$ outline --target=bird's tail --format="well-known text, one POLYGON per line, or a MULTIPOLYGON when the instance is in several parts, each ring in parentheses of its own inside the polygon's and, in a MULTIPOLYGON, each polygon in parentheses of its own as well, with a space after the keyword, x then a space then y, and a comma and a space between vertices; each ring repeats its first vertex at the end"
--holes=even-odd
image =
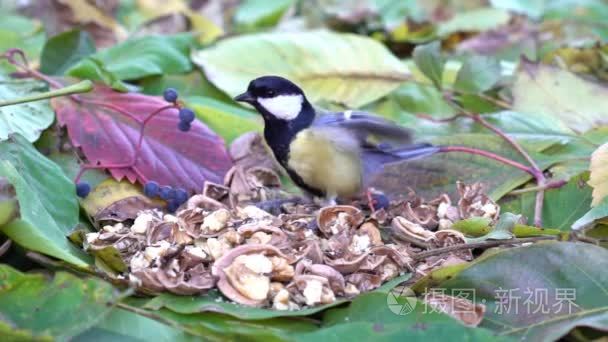
POLYGON ((385 146, 387 147, 380 147, 372 150, 364 151, 362 156, 364 179, 371 179, 372 175, 382 171, 385 165, 402 162, 408 160, 412 160, 426 157, 434 154, 440 151, 440 147, 424 143, 423 143, 397 147, 385 146))
POLYGON ((418 144, 408 145, 403 147, 399 147, 387 150, 386 152, 394 156, 398 157, 396 161, 409 160, 426 157, 434 154, 440 151, 440 147, 436 146, 426 143, 422 143, 418 144))

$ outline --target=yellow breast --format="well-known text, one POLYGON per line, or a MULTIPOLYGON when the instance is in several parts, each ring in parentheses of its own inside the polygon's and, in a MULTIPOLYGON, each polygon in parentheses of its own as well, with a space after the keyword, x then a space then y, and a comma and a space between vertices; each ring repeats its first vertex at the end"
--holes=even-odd
POLYGON ((312 130, 308 129, 298 133, 290 145, 290 151, 288 164, 303 180, 307 184, 325 192, 328 198, 335 197, 350 197, 358 194, 361 186, 361 166, 358 151, 337 142, 331 131, 319 129, 312 130))

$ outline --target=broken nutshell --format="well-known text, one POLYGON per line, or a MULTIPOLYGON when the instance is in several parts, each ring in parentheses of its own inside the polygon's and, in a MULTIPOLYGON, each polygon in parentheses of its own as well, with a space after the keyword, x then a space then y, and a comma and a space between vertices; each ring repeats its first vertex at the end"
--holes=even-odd
MULTIPOLYGON (((471 252, 465 249, 446 256, 417 260, 413 254, 420 251, 465 243, 463 234, 450 228, 453 222, 476 215, 496 220, 500 208, 485 195, 479 185, 457 185, 461 196, 455 206, 447 194, 428 201, 413 194, 405 201, 391 202, 389 207, 370 213, 354 205, 338 205, 319 208, 304 204, 294 204, 286 213, 276 216, 244 201, 230 201, 231 187, 208 183, 202 194, 194 195, 173 214, 166 214, 156 209, 140 211, 135 219, 104 226, 97 232, 87 234, 83 247, 92 254, 107 247, 115 248, 125 267, 117 273, 140 292, 150 294, 169 292, 180 295, 198 295, 216 287, 228 300, 244 305, 282 310, 294 310, 331 303, 341 298, 351 298, 361 293, 374 290, 395 277, 410 272, 422 275, 446 262, 466 262, 472 259, 471 252)), ((257 191, 264 187, 250 179, 242 178, 257 191)))

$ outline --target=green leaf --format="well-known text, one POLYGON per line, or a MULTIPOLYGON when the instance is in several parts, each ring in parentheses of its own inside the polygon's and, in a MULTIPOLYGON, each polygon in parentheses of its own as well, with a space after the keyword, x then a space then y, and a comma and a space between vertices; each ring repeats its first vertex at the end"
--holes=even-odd
POLYGON ((250 30, 260 28, 271 27, 277 24, 283 15, 291 6, 294 2, 294 0, 277 0, 270 2, 266 0, 244 0, 238 7, 234 15, 234 21, 237 27, 246 30, 250 30))
POLYGON ((491 57, 474 55, 466 59, 458 73, 454 85, 454 89, 459 92, 466 93, 477 93, 484 92, 492 88, 501 78, 501 68, 498 60, 491 57))
MULTIPOLYGON (((158 310, 162 308, 166 308, 178 313, 188 314, 204 312, 215 312, 225 314, 243 320, 260 320, 281 317, 295 317, 308 316, 348 302, 346 299, 339 300, 330 304, 322 305, 295 311, 284 311, 243 306, 229 302, 224 301, 222 295, 216 291, 212 291, 206 295, 194 298, 190 297, 178 296, 166 293, 160 295, 143 304, 143 308, 147 309, 158 310)), ((385 292, 389 289, 409 279, 412 274, 405 274, 386 283, 373 292, 385 292)))
POLYGON ((604 124, 608 124, 608 87, 584 79, 566 70, 543 64, 538 64, 522 59, 520 67, 517 72, 515 82, 512 90, 514 99, 513 110, 532 115, 540 114, 548 115, 561 122, 576 132, 583 133, 604 124))
MULTIPOLYGON (((426 85, 412 82, 404 84, 376 103, 366 109, 370 111, 391 119, 407 127, 429 124, 428 126, 434 126, 428 131, 436 131, 438 125, 431 124, 426 120, 420 120, 414 115, 420 113, 424 113, 435 118, 440 118, 449 117, 455 114, 454 109, 447 104, 443 98, 441 92, 431 85, 426 85)), ((423 132, 423 129, 419 130, 416 126, 416 132, 423 132)))
MULTIPOLYGON (((241 340, 252 341, 289 341, 299 334, 316 330, 317 326, 312 319, 280 317, 268 319, 254 320, 241 320, 225 314, 213 312, 182 314, 166 309, 152 311, 138 308, 138 303, 134 306, 126 305, 130 310, 144 315, 201 338, 212 341, 237 341, 241 340)), ((129 300, 132 305, 136 300, 129 300)), ((175 332, 164 332, 174 334, 175 332)))
MULTIPOLYGON (((467 219, 455 222, 452 226, 451 229, 459 231, 467 236, 478 237, 492 238, 492 233, 494 228, 490 226, 492 219, 481 217, 472 217, 467 219)), ((515 220, 513 226, 510 226, 510 221, 508 226, 501 226, 499 230, 505 229, 516 237, 552 236, 559 236, 563 235, 562 231, 555 229, 542 228, 519 224, 515 220)), ((519 220, 520 215, 515 216, 510 216, 514 219, 519 220)))
POLYGON ((55 339, 63 341, 68 340, 93 326, 112 309, 109 304, 118 298, 118 294, 111 285, 96 278, 86 278, 82 279, 65 272, 56 272, 51 280, 43 274, 30 274, 22 273, 6 265, 0 265, 0 335, 9 340, 33 340, 48 340, 55 339))
POLYGON ((516 224, 519 220, 521 216, 506 212, 500 215, 499 221, 496 224, 488 233, 482 236, 475 238, 467 238, 466 241, 468 243, 479 242, 489 240, 503 240, 510 239, 514 237, 513 230, 516 224))
POLYGON ((102 321, 92 328, 74 338, 73 340, 86 342, 91 341, 186 341, 195 340, 194 337, 181 330, 150 318, 117 308, 111 311, 102 321))
POLYGON ((127 92, 129 87, 123 82, 113 73, 107 70, 106 66, 98 59, 93 57, 88 57, 72 67, 67 72, 69 75, 92 80, 100 81, 118 91, 127 92))
POLYGON ((385 290, 362 294, 355 298, 348 307, 330 309, 323 316, 323 325, 316 331, 296 336, 297 341, 327 341, 362 340, 396 340, 403 341, 442 340, 449 336, 449 340, 460 340, 485 341, 491 339, 493 334, 486 329, 472 328, 465 327, 459 322, 446 315, 430 310, 420 301, 413 297, 413 292, 401 292, 400 288, 391 289, 387 288, 385 290))
POLYGON ((425 45, 420 45, 415 48, 413 52, 413 59, 420 71, 431 80, 437 89, 442 89, 442 80, 445 61, 441 54, 441 43, 437 41, 425 45))
POLYGON ((593 225, 596 221, 601 220, 608 217, 608 197, 604 197, 604 199, 596 206, 592 208, 579 219, 572 224, 572 229, 577 230, 587 228, 593 225))
POLYGON ((262 125, 258 115, 252 111, 246 110, 240 107, 230 105, 212 98, 196 96, 186 98, 187 105, 194 110, 198 118, 211 128, 215 132, 224 138, 227 144, 231 142, 240 135, 250 131, 262 131, 262 125))
MULTIPOLYGON (((484 114, 484 118, 493 125, 499 128, 510 136, 514 138, 528 149, 538 152, 543 151, 555 144, 566 144, 572 141, 577 140, 577 136, 567 126, 550 116, 541 114, 532 115, 511 111, 503 111, 489 114, 484 114)), ((480 132, 484 131, 487 132, 487 128, 483 127, 478 127, 480 132)))
POLYGON ((7 141, 0 143, 0 175, 6 178, 15 188, 19 204, 21 217, 0 228, 0 230, 14 241, 25 248, 58 258, 79 267, 87 267, 89 258, 84 252, 70 243, 66 237, 69 233, 78 223, 79 209, 75 194, 75 187, 72 181, 67 178, 59 167, 41 154, 28 142, 22 136, 14 135, 7 141))
POLYGON ((453 290, 470 289, 474 292, 477 302, 483 302, 487 307, 481 326, 496 331, 499 335, 534 341, 544 341, 557 340, 575 327, 584 326, 604 331, 608 330, 608 275, 605 271, 608 266, 608 250, 594 245, 568 242, 557 242, 553 243, 541 243, 530 246, 509 249, 480 259, 451 279, 441 284, 440 288, 445 288, 448 295, 453 290))
POLYGON ((196 69, 186 74, 179 74, 158 76, 153 76, 143 79, 138 82, 138 86, 142 87, 141 91, 146 94, 162 96, 165 89, 169 87, 178 89, 180 98, 186 98, 192 96, 200 96, 209 97, 230 104, 236 105, 235 101, 208 81, 201 70, 196 69))
MULTIPOLYGON (((152 75, 158 75, 168 73, 184 73, 190 71, 192 67, 189 57, 190 46, 194 41, 190 33, 171 36, 148 36, 128 40, 120 44, 94 54, 91 57, 100 62, 108 72, 112 74, 119 80, 133 80, 152 75)), ((66 72, 68 75, 82 78, 99 79, 97 74, 91 72, 90 62, 88 57, 72 67, 66 72)))
POLYGON ((464 12, 457 13, 450 19, 439 24, 437 34, 441 37, 446 37, 452 34, 460 32, 482 32, 494 29, 507 24, 511 17, 508 11, 495 8, 480 8, 464 12))
POLYGON ((62 75, 73 65, 96 51, 95 44, 88 32, 79 30, 71 30, 59 34, 51 38, 46 42, 42 51, 40 71, 45 74, 50 75, 62 75))
MULTIPOLYGON (((22 16, 3 13, 0 9, 0 54, 8 49, 13 48, 18 48, 24 51, 29 60, 36 60, 38 57, 45 42, 45 35, 44 28, 40 22, 22 16)), ((14 67, 5 62, 0 60, 0 70, 10 71, 11 72, 15 71, 14 67)))
POLYGON ((303 88, 309 100, 313 102, 333 102, 352 107, 360 107, 377 99, 392 91, 409 78, 408 68, 379 43, 369 38, 351 34, 341 34, 322 31, 296 33, 267 33, 243 36, 222 40, 212 47, 195 52, 192 57, 195 64, 202 67, 207 77, 211 82, 231 96, 235 96, 246 90, 247 86, 252 79, 265 75, 278 75, 288 78, 303 88))
MULTIPOLYGON (((556 189, 552 189, 545 191, 545 196, 542 215, 543 219, 543 226, 562 230, 563 231, 569 231, 573 223, 590 209, 591 199, 591 188, 585 183, 586 177, 580 176, 572 178, 564 187, 556 189)), ((534 191, 517 196, 520 197, 501 204, 501 209, 507 211, 519 213, 528 218, 528 222, 531 224, 534 216, 535 198, 535 192, 534 191)))
MULTIPOLYGON (((499 199, 512 190, 528 182, 532 178, 529 174, 523 171, 488 158, 467 153, 457 152, 441 153, 421 159, 387 165, 384 170, 371 184, 391 196, 399 195, 409 186, 422 196, 428 198, 444 193, 455 194, 455 183, 460 180, 466 183, 483 182, 487 187, 489 196, 495 200, 499 199)), ((508 144, 498 136, 487 133, 451 133, 453 134, 430 137, 423 140, 439 145, 467 146, 492 152, 499 155, 523 163, 527 162, 508 144)), ((542 161, 540 167, 545 168, 550 165, 550 161, 542 161)), ((538 153, 530 152, 534 158, 538 157, 538 153)))
POLYGON ((281 317, 292 317, 307 316, 347 302, 347 300, 340 300, 333 303, 295 311, 286 311, 248 307, 236 304, 226 301, 222 295, 215 290, 204 296, 194 297, 179 296, 167 293, 160 294, 149 301, 142 307, 146 309, 157 310, 165 308, 178 313, 187 314, 206 312, 215 312, 225 314, 243 320, 260 320, 281 317))
MULTIPOLYGON (((54 120, 54 113, 49 104, 48 100, 37 101, 0 107, 0 141, 4 141, 12 134, 18 133, 22 135, 30 142, 36 141, 39 137, 42 131, 51 125, 54 120)), ((46 87, 44 83, 31 79, 11 79, 0 73, 0 99, 14 99, 38 93, 44 92, 46 87)))
POLYGON ((381 18, 383 26, 387 28, 393 28, 403 23, 404 18, 411 18, 421 22, 427 19, 426 14, 423 8, 424 5, 415 0, 372 0, 371 3, 375 5, 375 9, 381 18))
POLYGON ((518 13, 522 13, 529 16, 533 18, 537 18, 541 17, 544 11, 546 0, 490 0, 490 2, 494 7, 512 11, 518 13))

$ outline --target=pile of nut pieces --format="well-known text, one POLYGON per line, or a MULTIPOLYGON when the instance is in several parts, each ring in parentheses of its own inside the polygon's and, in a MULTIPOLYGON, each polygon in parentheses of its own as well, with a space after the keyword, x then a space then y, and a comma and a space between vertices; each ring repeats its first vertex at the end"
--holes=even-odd
POLYGON ((231 206, 216 199, 218 191, 208 191, 194 196, 174 214, 165 214, 158 210, 141 211, 131 224, 125 222, 106 225, 97 232, 87 234, 83 247, 91 253, 111 246, 116 249, 128 268, 119 276, 141 292, 152 294, 166 292, 182 295, 198 295, 216 287, 229 300, 243 305, 281 310, 295 310, 333 302, 340 298, 350 298, 378 287, 401 274, 411 272, 418 278, 437 267, 470 261, 473 257, 468 249, 418 260, 411 257, 415 252, 465 243, 463 234, 450 228, 454 222, 471 217, 485 217, 497 221, 500 207, 484 194, 480 184, 468 185, 457 183, 459 198, 454 204, 446 193, 428 202, 412 193, 404 199, 392 202, 387 209, 371 210, 364 204, 330 206, 319 208, 312 205, 296 204, 284 209, 282 214, 275 216, 253 205, 231 206))

